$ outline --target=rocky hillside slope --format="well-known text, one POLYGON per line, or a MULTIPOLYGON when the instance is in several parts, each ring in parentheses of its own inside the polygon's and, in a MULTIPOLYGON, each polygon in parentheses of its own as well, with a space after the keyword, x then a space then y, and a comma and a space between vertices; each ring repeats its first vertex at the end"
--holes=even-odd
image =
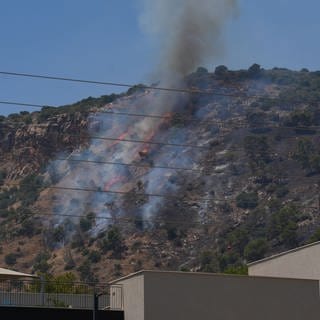
POLYGON ((320 72, 296 71, 281 69, 263 70, 256 64, 246 70, 230 71, 224 66, 217 67, 212 74, 202 67, 185 79, 187 92, 165 92, 137 87, 131 89, 125 94, 86 99, 74 105, 57 108, 44 107, 41 111, 32 113, 23 112, 0 118, 0 265, 25 271, 58 274, 70 271, 87 281, 98 279, 103 281, 144 268, 155 269, 243 273, 247 262, 312 241, 320 240, 319 199, 320 150, 319 145, 320 111, 320 72))

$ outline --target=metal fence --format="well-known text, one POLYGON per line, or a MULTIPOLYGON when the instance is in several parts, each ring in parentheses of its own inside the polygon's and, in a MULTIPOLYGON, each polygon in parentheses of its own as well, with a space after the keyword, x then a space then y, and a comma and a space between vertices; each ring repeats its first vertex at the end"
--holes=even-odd
POLYGON ((39 280, 0 280, 0 306, 20 306, 60 308, 91 309, 99 310, 103 309, 122 310, 123 306, 122 291, 122 286, 110 286, 106 284, 98 284, 67 282, 63 282, 39 280), (116 303, 110 304, 110 295, 115 296, 116 291, 116 303))

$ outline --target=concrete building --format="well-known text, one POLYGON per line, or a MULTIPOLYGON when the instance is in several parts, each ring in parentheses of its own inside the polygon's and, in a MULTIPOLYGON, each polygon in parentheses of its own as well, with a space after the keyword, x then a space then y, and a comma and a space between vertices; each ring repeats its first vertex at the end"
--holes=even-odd
MULTIPOLYGON (((119 279, 110 284, 123 287, 123 301, 125 316, 125 320, 193 320, 197 319, 206 320, 212 319, 223 320, 299 320, 305 319, 314 320, 320 317, 319 280, 288 279, 250 276, 238 276, 198 273, 142 271, 119 279)), ((111 296, 111 308, 113 303, 117 304, 119 300, 115 291, 111 296)))
POLYGON ((248 264, 248 273, 252 276, 262 276, 286 278, 309 279, 320 280, 320 242, 316 242, 311 244, 296 248, 258 261, 248 264))

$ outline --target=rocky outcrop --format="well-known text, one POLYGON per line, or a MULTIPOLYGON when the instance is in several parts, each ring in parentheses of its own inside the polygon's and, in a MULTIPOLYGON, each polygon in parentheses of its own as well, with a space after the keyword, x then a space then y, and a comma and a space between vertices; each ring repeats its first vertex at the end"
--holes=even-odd
MULTIPOLYGON (((65 151, 71 151, 86 143, 88 137, 87 133, 88 121, 85 115, 78 112, 73 114, 62 114, 49 118, 48 121, 40 123, 22 124, 5 122, 0 125, 0 148, 2 160, 10 162, 10 169, 7 176, 12 179, 37 171, 58 153, 65 151)), ((37 121, 34 116, 33 122, 37 121)))

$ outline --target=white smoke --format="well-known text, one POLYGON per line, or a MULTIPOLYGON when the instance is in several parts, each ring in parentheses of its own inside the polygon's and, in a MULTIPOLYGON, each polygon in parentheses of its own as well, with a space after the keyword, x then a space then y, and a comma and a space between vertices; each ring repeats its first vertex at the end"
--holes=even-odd
MULTIPOLYGON (((141 22, 142 27, 158 39, 162 49, 162 59, 159 67, 161 83, 170 86, 180 86, 185 75, 207 60, 217 58, 223 51, 222 30, 227 19, 236 11, 236 0, 142 0, 144 7, 141 22)), ((120 196, 107 192, 114 191, 128 192, 134 189, 131 181, 133 173, 123 166, 76 163, 65 161, 53 162, 51 167, 54 175, 59 177, 57 185, 61 187, 96 190, 103 191, 98 193, 90 192, 57 191, 54 211, 58 216, 65 215, 82 215, 91 211, 95 212, 98 218, 111 218, 115 215, 121 214, 123 203, 120 196)), ((161 129, 161 121, 151 118, 117 117, 105 112, 111 108, 115 111, 163 115, 187 104, 188 95, 179 93, 165 92, 147 92, 143 94, 137 94, 128 99, 124 98, 108 106, 101 112, 91 116, 91 134, 94 136, 145 141, 159 141, 184 144, 188 144, 191 130, 187 128, 173 128, 165 130, 161 129)), ((130 164, 142 161, 139 155, 144 148, 151 150, 152 160, 155 165, 190 168, 196 166, 198 155, 190 148, 178 148, 174 147, 142 145, 133 143, 93 139, 85 150, 81 150, 70 155, 70 159, 89 161, 107 161, 130 164)), ((175 170, 157 169, 151 167, 141 178, 145 193, 172 194, 176 192, 179 187, 168 178, 180 175, 175 170)), ((152 217, 162 204, 164 198, 158 197, 149 197, 149 201, 140 208, 145 218, 152 217)), ((98 229, 104 228, 108 220, 98 220, 99 224, 98 229)))

